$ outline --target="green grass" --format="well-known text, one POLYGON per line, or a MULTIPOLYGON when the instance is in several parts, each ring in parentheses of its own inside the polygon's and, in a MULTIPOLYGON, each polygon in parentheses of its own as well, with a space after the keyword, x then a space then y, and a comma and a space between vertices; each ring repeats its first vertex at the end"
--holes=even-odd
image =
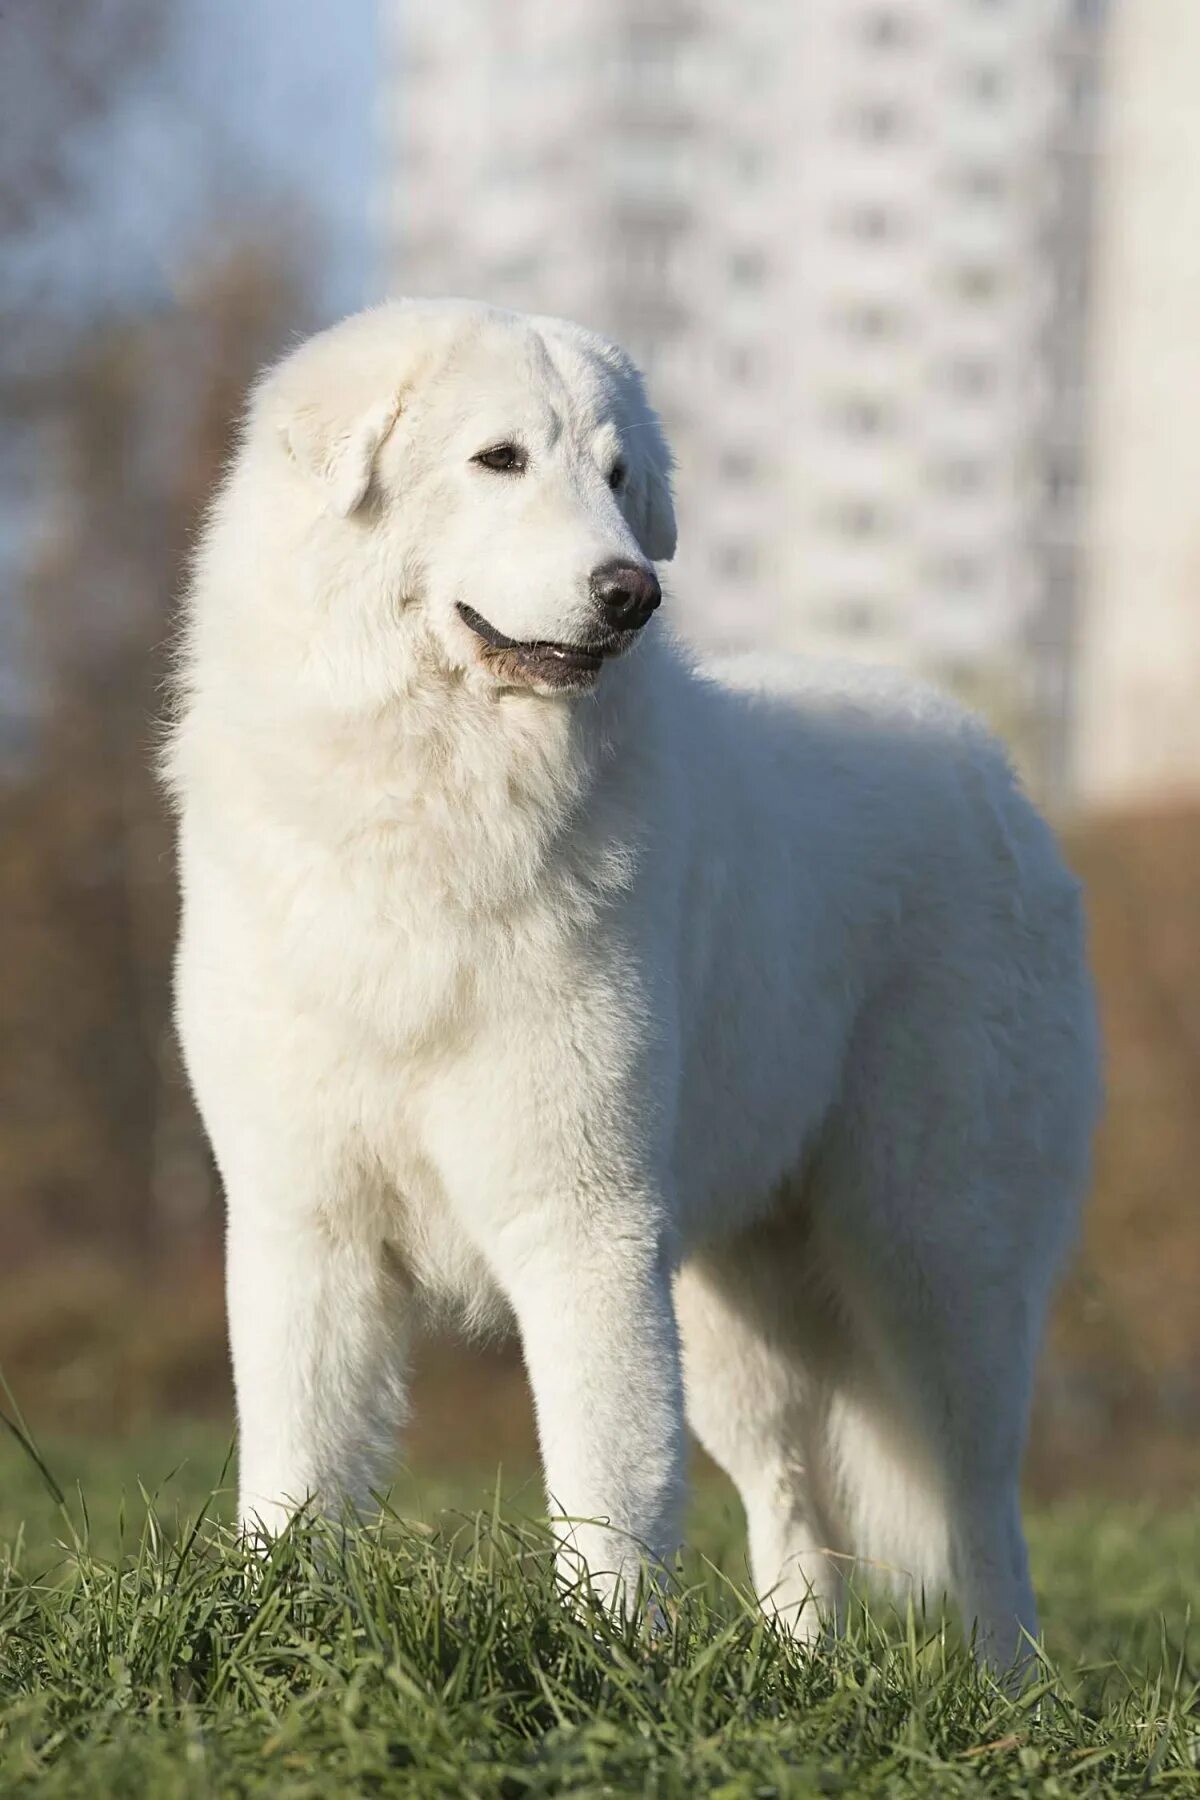
POLYGON ((391 1516, 377 1530, 294 1532, 262 1560, 244 1557, 223 1526, 228 1495, 202 1510, 221 1477, 224 1445, 210 1429, 173 1430, 141 1445, 48 1445, 45 1458, 67 1497, 61 1509, 15 1443, 0 1459, 0 1640, 0 1794, 91 1797, 402 1795, 513 1800, 560 1793, 767 1800, 774 1796, 1200 1794, 1200 1708, 1187 1608, 1200 1593, 1200 1511, 1169 1515, 1078 1506, 1034 1517, 1032 1546, 1047 1628, 1047 1662, 1032 1690, 1014 1702, 976 1671, 956 1638, 936 1621, 863 1610, 840 1643, 815 1653, 799 1652, 744 1603, 741 1528, 729 1491, 707 1483, 694 1510, 682 1595, 668 1632, 651 1638, 561 1603, 553 1588, 535 1483, 509 1484, 505 1510, 492 1507, 483 1482, 399 1480, 391 1516))

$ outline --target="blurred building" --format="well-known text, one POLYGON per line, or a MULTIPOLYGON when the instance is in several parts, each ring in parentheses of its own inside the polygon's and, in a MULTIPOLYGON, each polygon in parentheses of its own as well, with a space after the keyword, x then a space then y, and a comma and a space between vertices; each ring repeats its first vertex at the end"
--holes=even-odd
POLYGON ((1200 65, 1200 4, 1195 0, 1158 0, 1114 7, 1108 58, 1102 200, 1098 220, 1092 366, 1093 467, 1088 601, 1080 638, 1078 727, 1073 785, 1085 805, 1108 805, 1200 794, 1200 116, 1196 80, 1200 65))
POLYGON ((1094 0, 671 0, 388 0, 394 29, 394 178, 390 193, 391 274, 397 291, 466 293, 577 317, 623 340, 644 364, 678 452, 681 550, 672 585, 686 597, 688 632, 708 645, 770 644, 912 664, 959 685, 1011 732, 1044 792, 1061 794, 1069 765, 1079 552, 1088 254, 1101 4, 1094 0))

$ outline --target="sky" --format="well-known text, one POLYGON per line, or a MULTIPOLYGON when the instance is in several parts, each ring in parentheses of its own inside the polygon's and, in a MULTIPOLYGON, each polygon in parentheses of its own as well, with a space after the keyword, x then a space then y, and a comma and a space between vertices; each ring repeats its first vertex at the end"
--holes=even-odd
POLYGON ((372 226, 378 195, 377 0, 316 0, 307 7, 288 0, 200 0, 176 6, 166 53, 148 74, 136 77, 109 117, 76 144, 73 154, 80 200, 24 248, 50 305, 74 316, 169 298, 179 266, 216 215, 231 228, 270 209, 296 206, 310 218, 315 249, 314 294, 321 308, 332 313, 351 310, 371 296, 378 276, 372 226))
POLYGON ((325 296, 335 310, 348 310, 371 296, 377 267, 372 231, 379 135, 377 0, 222 0, 182 8, 186 22, 175 65, 178 79, 195 97, 198 118, 222 133, 225 143, 268 179, 301 192, 313 210, 328 260, 320 273, 325 296))

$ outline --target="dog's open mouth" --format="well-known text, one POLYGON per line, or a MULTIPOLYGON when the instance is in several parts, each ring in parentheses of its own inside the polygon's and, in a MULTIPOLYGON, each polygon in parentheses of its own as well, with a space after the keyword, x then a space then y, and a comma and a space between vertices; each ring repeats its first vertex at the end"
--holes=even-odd
POLYGON ((508 637, 466 603, 458 602, 458 615, 481 642, 483 657, 493 671, 520 685, 533 684, 558 688, 582 688, 593 684, 606 658, 617 654, 623 647, 626 634, 616 634, 591 645, 570 645, 547 640, 520 641, 508 637))

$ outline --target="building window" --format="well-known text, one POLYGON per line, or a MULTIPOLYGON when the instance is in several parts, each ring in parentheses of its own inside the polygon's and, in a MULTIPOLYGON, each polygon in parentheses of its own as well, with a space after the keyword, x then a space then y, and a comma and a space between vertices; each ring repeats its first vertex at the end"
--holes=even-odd
POLYGON ((900 215, 894 210, 877 203, 868 203, 848 208, 843 215, 844 228, 847 234, 864 243, 880 244, 897 239, 902 234, 903 225, 900 215))
POLYGON ((953 289, 959 298, 973 305, 985 304, 996 299, 1001 287, 1000 271, 992 265, 986 264, 963 265, 952 274, 953 289))
POLYGON ((982 398, 994 390, 996 383, 996 372, 992 363, 982 357, 962 357, 947 365, 946 376, 948 385, 953 392, 962 398, 973 399, 982 398))
POLYGON ((617 75, 623 89, 632 90, 637 98, 648 102, 669 100, 677 90, 682 64, 686 61, 685 48, 670 27, 663 29, 652 22, 638 30, 636 26, 618 52, 617 75))
POLYGON ((892 51, 911 45, 915 35, 914 22, 910 16, 896 8, 884 6, 873 8, 861 16, 861 30, 864 41, 873 49, 892 51))
POLYGON ((959 554, 950 554, 939 560, 933 571, 934 580, 941 590, 964 598, 977 591, 982 584, 983 566, 977 558, 959 554))
POLYGON ((1077 122, 1089 120, 1096 109, 1098 90, 1095 74, 1089 67, 1075 68, 1070 77, 1067 88, 1067 99, 1070 115, 1077 122))
POLYGON ((1061 314, 1070 315, 1086 308, 1089 292, 1089 270, 1086 260, 1082 258, 1072 266, 1058 268, 1052 275, 1054 297, 1061 314))
POLYGON ((754 548, 743 540, 730 540, 715 546, 712 555, 713 567, 719 576, 729 579, 743 579, 753 574, 755 563, 754 548))
POLYGON ((494 267, 495 278, 498 283, 514 286, 533 283, 543 265, 543 258, 538 251, 517 251, 497 261, 494 267))
POLYGON ((621 235, 620 251, 624 278, 633 285, 657 286, 666 282, 670 271, 674 240, 671 234, 645 219, 626 218, 621 235))
POLYGON ((671 137, 630 131, 623 134, 612 150, 612 169, 619 191, 642 200, 657 199, 673 213, 677 210, 676 192, 687 173, 687 159, 681 146, 671 137))
POLYGON ((742 142, 732 147, 729 153, 732 168, 740 180, 750 182, 757 181, 763 174, 767 165, 766 153, 761 146, 752 142, 742 142))
POLYGON ((724 481, 740 485, 752 482, 758 474, 760 466, 758 456, 753 452, 745 448, 730 447, 721 452, 718 459, 718 475, 724 481))
POLYGON ((894 428, 896 421, 894 408, 883 398, 866 394, 849 394, 835 399, 829 407, 830 418, 837 428, 851 435, 865 437, 884 435, 894 428))
POLYGON ((873 101, 858 104, 848 108, 845 115, 846 128, 855 136, 872 143, 886 143, 895 141, 906 131, 910 116, 902 107, 887 102, 873 101))
POLYGON ((839 535, 858 540, 877 539, 886 535, 890 523, 886 511, 876 500, 858 497, 850 497, 834 502, 827 513, 831 529, 839 535))
POLYGON ((955 185, 964 197, 973 202, 998 203, 1004 198, 1007 184, 1003 172, 992 165, 981 164, 963 167, 955 178, 955 185))
POLYGON ((877 302, 849 302, 841 308, 838 317, 843 328, 847 334, 860 340, 881 342, 893 340, 903 335, 906 325, 905 315, 899 308, 877 302))
POLYGON ((956 457, 942 462, 934 471, 934 482, 946 493, 958 496, 974 495, 982 491, 986 484, 986 472, 984 464, 974 458, 956 457))
POLYGON ((761 285, 766 272, 766 257, 762 251, 755 249, 744 249, 731 253, 729 260, 729 272, 731 280, 739 286, 753 287, 761 285))
POLYGON ((762 357, 757 347, 743 344, 732 346, 727 353, 727 367, 730 378, 735 382, 742 385, 754 385, 758 380, 762 371, 762 357))
POLYGON ((964 79, 967 90, 973 98, 988 105, 996 104, 1002 98, 1006 84, 1004 71, 996 65, 980 64, 967 70, 964 79))
POLYGON ((848 597, 834 603, 828 610, 828 621, 833 630, 845 635, 862 638, 873 634, 878 630, 881 620, 880 608, 872 599, 848 597))
POLYGON ((1081 487, 1079 469, 1073 461, 1055 459, 1047 463, 1044 473, 1044 486, 1046 502, 1053 508, 1063 507, 1075 499, 1081 487))

